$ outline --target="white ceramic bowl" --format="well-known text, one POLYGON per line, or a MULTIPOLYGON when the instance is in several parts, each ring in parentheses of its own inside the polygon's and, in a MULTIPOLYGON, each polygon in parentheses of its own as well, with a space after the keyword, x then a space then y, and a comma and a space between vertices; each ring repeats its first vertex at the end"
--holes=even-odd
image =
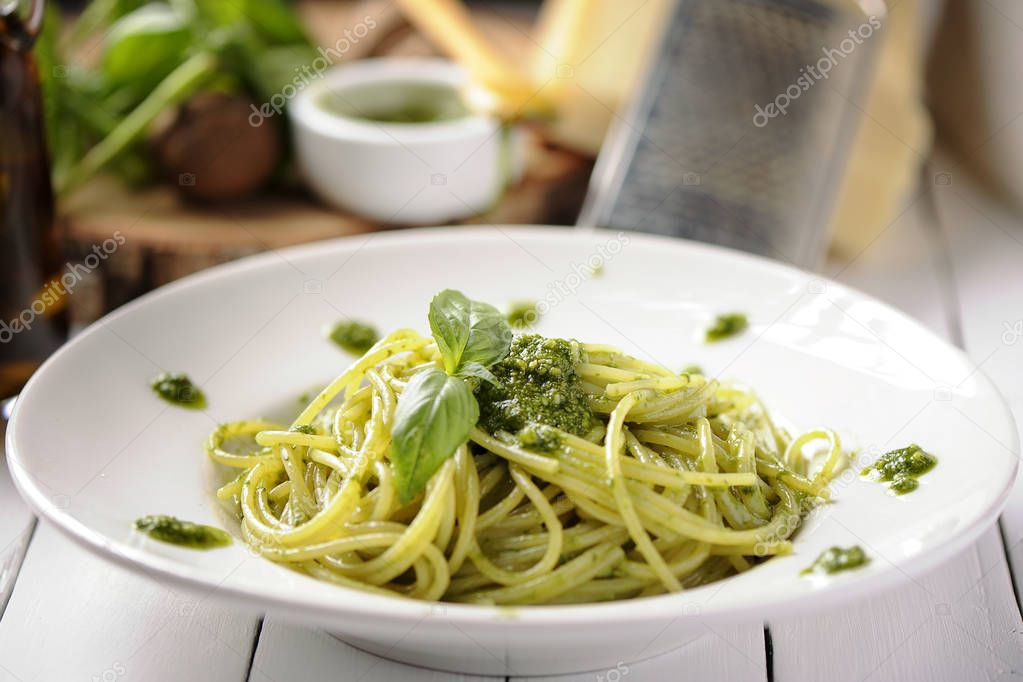
POLYGON ((1015 476, 1018 446, 1014 422, 994 387, 963 355, 896 310, 841 285, 769 261, 704 245, 631 234, 505 227, 410 231, 357 237, 265 254, 187 278, 120 309, 85 331, 47 362, 24 389, 8 431, 8 456, 15 483, 32 506, 47 520, 98 555, 164 582, 324 627, 366 650, 420 665, 479 673, 525 675, 609 668, 676 648, 718 623, 751 622, 812 610, 829 611, 920 574, 963 548, 995 520, 1015 476), (150 541, 131 530, 132 520, 148 513, 165 513, 238 531, 213 499, 213 472, 201 450, 205 436, 220 422, 256 415, 295 411, 297 395, 334 377, 351 359, 320 337, 321 326, 344 315, 372 321, 382 330, 411 325, 428 332, 425 315, 431 295, 449 286, 500 306, 523 297, 547 301, 540 332, 607 343, 678 368, 697 361, 709 374, 740 378, 757 388, 768 406, 798 427, 826 424, 838 430, 847 449, 861 451, 867 459, 915 440, 941 460, 912 494, 900 498, 849 471, 833 484, 834 502, 812 515, 795 538, 795 554, 770 560, 747 573, 676 595, 593 605, 509 608, 427 603, 356 592, 314 580, 249 554, 242 544, 202 553, 150 541), (162 369, 187 371, 205 389, 210 406, 199 412, 170 407, 152 395, 147 381, 162 369), (829 545, 863 545, 872 560, 864 569, 828 576, 802 577, 799 572, 829 545), (698 332, 716 312, 746 310, 752 327, 742 336, 706 347, 697 340, 698 332))
POLYGON ((398 224, 434 224, 463 218, 485 211, 499 200, 507 182, 520 179, 524 166, 523 140, 519 131, 511 127, 506 142, 497 118, 477 114, 429 123, 383 123, 331 113, 322 107, 322 97, 333 94, 343 99, 354 88, 370 85, 417 83, 446 85, 461 91, 466 82, 466 72, 450 61, 422 58, 382 58, 355 61, 329 70, 321 78, 301 91, 289 106, 297 163, 308 184, 327 202, 379 222, 398 224))

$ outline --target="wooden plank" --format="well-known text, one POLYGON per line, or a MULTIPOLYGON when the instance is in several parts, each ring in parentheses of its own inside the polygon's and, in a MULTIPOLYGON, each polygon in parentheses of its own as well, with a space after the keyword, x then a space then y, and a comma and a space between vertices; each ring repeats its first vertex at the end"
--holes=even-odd
MULTIPOLYGON (((774 676, 776 680, 825 679, 833 681, 873 679, 921 679, 938 680, 993 679, 1023 668, 1023 652, 1018 634, 1023 623, 1015 606, 1010 575, 997 529, 990 529, 976 545, 923 578, 904 581, 901 587, 842 609, 815 616, 776 620, 771 623, 774 648, 774 676)), ((924 215, 918 206, 899 219, 871 247, 852 263, 830 263, 827 273, 896 305, 948 338, 950 330, 947 271, 942 270, 943 246, 923 223, 924 215)), ((983 261, 973 266, 984 268, 983 261)))
MULTIPOLYGON (((935 190, 941 217, 942 235, 949 248, 950 264, 958 295, 958 311, 965 347, 970 356, 1000 389, 1012 408, 1019 424, 1023 422, 1023 384, 1019 381, 1023 373, 1023 271, 1019 265, 1023 256, 1023 222, 1016 211, 987 194, 964 173, 950 174, 935 190)), ((1002 518, 1002 527, 1017 586, 1023 576, 1023 478, 1018 478, 1002 518)), ((994 447, 1005 449, 1008 444, 992 443, 994 447)))
MULTIPOLYGON (((417 668, 379 658, 343 643, 320 630, 291 624, 276 618, 268 618, 262 630, 250 677, 251 682, 273 682, 290 678, 299 669, 307 679, 330 679, 345 670, 345 678, 362 682, 401 682, 412 679, 448 682, 494 681, 501 679, 461 675, 417 668)), ((766 679, 766 666, 762 627, 709 627, 706 636, 665 655, 633 664, 624 660, 613 670, 561 676, 510 679, 540 682, 590 682, 601 677, 608 682, 618 678, 638 681, 670 679, 683 669, 694 679, 725 679, 737 681, 766 679)))
POLYGON ((762 626, 758 624, 748 626, 708 627, 705 635, 678 649, 657 657, 634 663, 623 660, 615 667, 608 670, 561 676, 525 678, 510 678, 514 682, 649 682, 686 679, 693 680, 763 681, 767 679, 766 656, 762 626))
POLYGON ((296 679, 317 680, 346 680, 362 682, 483 682, 503 679, 461 675, 419 668, 387 660, 365 652, 340 641, 321 630, 288 623, 271 616, 265 621, 253 661, 249 681, 254 682, 279 682, 296 679))
POLYGON ((15 490, 3 456, 4 422, 0 422, 0 510, 4 510, 0 514, 0 619, 2 617, 17 576, 34 527, 34 517, 15 490))
POLYGON ((257 619, 211 602, 209 598, 179 592, 121 570, 78 547, 47 524, 39 524, 0 626, 0 681, 85 680, 173 680, 243 682, 249 665, 257 619))

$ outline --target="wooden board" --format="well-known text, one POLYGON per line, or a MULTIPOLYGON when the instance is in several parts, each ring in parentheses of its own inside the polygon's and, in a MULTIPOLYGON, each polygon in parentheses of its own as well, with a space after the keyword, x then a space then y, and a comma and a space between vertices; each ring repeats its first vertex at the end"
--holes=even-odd
MULTIPOLYGON (((315 241, 392 228, 331 210, 301 192, 267 196, 240 203, 207 208, 181 202, 173 189, 162 187, 134 192, 111 178, 99 178, 82 189, 65 207, 63 230, 69 264, 81 262, 99 245, 119 231, 125 242, 114 256, 103 261, 69 297, 72 321, 85 325, 108 311, 156 287, 205 268, 259 252, 315 241)), ((529 147, 527 173, 493 210, 461 222, 468 224, 571 224, 584 196, 592 163, 570 152, 541 144, 534 138, 529 147)))

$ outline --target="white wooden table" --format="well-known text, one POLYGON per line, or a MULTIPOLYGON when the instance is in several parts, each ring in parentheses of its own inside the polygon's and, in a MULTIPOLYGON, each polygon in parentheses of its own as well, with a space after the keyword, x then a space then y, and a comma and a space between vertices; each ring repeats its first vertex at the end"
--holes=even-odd
MULTIPOLYGON (((387 682, 416 679, 455 681, 466 677, 422 670, 373 657, 321 633, 253 613, 245 613, 139 578, 89 555, 44 523, 38 524, 16 496, 4 467, 0 476, 0 682, 84 680, 160 682, 166 680, 283 682, 294 679, 387 682)), ((1023 678, 1023 624, 1013 584, 1023 578, 1023 492, 1018 487, 1000 523, 962 554, 926 576, 870 600, 821 615, 711 629, 701 639, 675 652, 613 672, 570 676, 563 680, 830 680, 977 680, 1023 678)), ((915 201, 871 246, 851 261, 828 263, 825 274, 873 294, 910 313, 939 334, 963 346, 982 370, 994 378, 1020 418, 1023 408, 1023 276, 1023 221, 984 196, 963 172, 951 170, 951 184, 934 185, 940 222, 928 215, 926 198, 915 201)), ((955 164, 938 164, 935 173, 955 164)))

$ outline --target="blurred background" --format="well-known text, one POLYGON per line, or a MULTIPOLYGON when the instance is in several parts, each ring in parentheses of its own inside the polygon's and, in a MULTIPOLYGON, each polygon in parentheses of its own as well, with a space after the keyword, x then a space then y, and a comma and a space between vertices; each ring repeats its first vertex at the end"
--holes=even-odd
POLYGON ((933 162, 935 149, 1015 210, 1023 204, 1023 137, 1012 133, 1019 111, 1020 7, 995 0, 678 0, 522 0, 514 2, 434 0, 95 0, 91 2, 0 1, 0 359, 0 396, 10 396, 69 332, 153 288, 217 263, 293 244, 417 225, 461 223, 593 225, 673 235, 736 247, 814 270, 830 258, 857 258, 912 204, 953 177, 933 162), (426 69, 409 58, 443 60, 426 69))

